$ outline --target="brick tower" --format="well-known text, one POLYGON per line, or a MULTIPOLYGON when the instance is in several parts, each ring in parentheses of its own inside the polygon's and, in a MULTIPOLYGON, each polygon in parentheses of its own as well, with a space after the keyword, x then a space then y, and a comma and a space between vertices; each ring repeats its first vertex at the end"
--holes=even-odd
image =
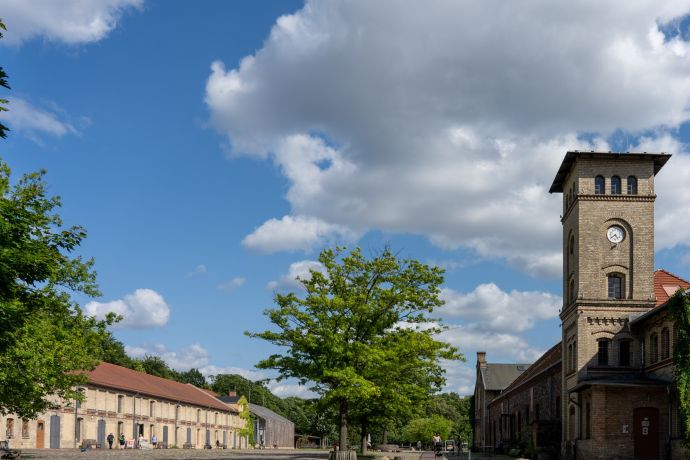
POLYGON ((575 440, 581 441, 577 445, 588 447, 591 458, 605 458, 610 454, 599 450, 615 447, 619 435, 621 443, 625 438, 627 426, 606 427, 604 411, 611 410, 616 403, 610 389, 627 379, 633 384, 633 369, 639 368, 642 357, 630 331, 629 319, 655 307, 654 285, 654 177, 671 156, 666 154, 585 152, 573 151, 566 154, 550 190, 563 195, 563 305, 560 316, 562 329, 562 374, 563 454, 569 457, 575 440))

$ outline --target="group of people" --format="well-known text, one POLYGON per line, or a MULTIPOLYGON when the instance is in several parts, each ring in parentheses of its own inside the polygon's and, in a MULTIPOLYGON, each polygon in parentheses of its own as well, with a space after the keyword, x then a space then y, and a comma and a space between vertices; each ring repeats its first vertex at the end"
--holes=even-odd
MULTIPOLYGON (((108 443, 109 449, 112 449, 115 439, 114 433, 109 433, 106 439, 108 443)), ((120 448, 124 449, 126 444, 126 439, 124 434, 120 434, 118 438, 117 438, 120 448)), ((140 448, 146 444, 146 440, 143 435, 140 435, 138 441, 138 447, 140 448)), ((153 448, 156 448, 158 443, 157 436, 153 434, 150 441, 153 448)))

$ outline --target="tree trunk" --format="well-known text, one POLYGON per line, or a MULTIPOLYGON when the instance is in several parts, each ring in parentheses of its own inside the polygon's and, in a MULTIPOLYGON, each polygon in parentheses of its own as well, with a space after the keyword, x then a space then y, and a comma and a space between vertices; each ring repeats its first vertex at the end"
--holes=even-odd
POLYGON ((339 437, 340 435, 339 443, 339 447, 340 451, 345 452, 348 448, 347 444, 348 438, 348 402, 345 400, 341 400, 339 410, 340 414, 339 419, 339 437))
POLYGON ((366 455, 367 454, 368 446, 368 429, 367 422, 366 418, 364 418, 361 423, 361 451, 362 455, 366 455))
POLYGON ((384 428, 382 440, 382 444, 388 444, 388 430, 384 428))

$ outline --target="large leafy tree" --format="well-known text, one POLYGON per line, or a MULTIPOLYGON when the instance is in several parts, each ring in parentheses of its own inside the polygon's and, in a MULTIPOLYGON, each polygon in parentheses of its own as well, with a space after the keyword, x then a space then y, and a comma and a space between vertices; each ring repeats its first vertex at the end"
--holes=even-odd
POLYGON ((445 383, 443 372, 436 359, 446 346, 437 341, 430 335, 413 329, 403 328, 390 331, 383 336, 379 348, 383 354, 382 359, 372 360, 363 371, 368 380, 375 382, 380 391, 377 397, 362 401, 353 409, 353 418, 359 423, 360 443, 362 453, 366 453, 369 435, 376 426, 382 428, 382 442, 387 443, 388 427, 400 425, 414 416, 418 409, 428 403, 430 393, 439 391, 445 383), (410 354, 409 350, 416 350, 415 354, 410 354))
POLYGON ((110 336, 105 327, 115 319, 112 315, 104 322, 85 316, 70 295, 77 292, 92 296, 98 295, 92 260, 86 260, 72 254, 86 235, 85 229, 77 226, 65 228, 55 209, 60 206, 59 197, 47 197, 43 171, 25 175, 15 185, 11 185, 9 167, 0 159, 0 413, 12 412, 24 417, 31 417, 51 406, 53 396, 65 399, 79 397, 74 386, 85 382, 85 374, 76 371, 93 369, 103 352, 104 341, 110 336))
POLYGON ((415 374, 424 377, 414 384, 426 393, 432 391, 434 384, 425 374, 443 378, 439 358, 455 359, 460 357, 454 348, 435 340, 434 335, 441 330, 436 321, 426 315, 443 303, 439 298, 439 287, 443 280, 443 270, 411 259, 401 260, 387 248, 372 259, 364 257, 358 248, 346 254, 343 249, 326 249, 318 256, 325 272, 312 271, 309 279, 299 280, 307 294, 302 298, 293 293, 275 295, 276 308, 265 311, 277 329, 247 335, 261 338, 285 348, 284 354, 275 354, 257 363, 259 368, 278 370, 280 378, 296 378, 303 383, 312 383, 314 390, 323 396, 325 402, 338 407, 339 441, 341 451, 347 449, 349 414, 385 394, 390 381, 377 370, 395 364, 404 366, 406 362, 423 363, 425 372, 415 374))

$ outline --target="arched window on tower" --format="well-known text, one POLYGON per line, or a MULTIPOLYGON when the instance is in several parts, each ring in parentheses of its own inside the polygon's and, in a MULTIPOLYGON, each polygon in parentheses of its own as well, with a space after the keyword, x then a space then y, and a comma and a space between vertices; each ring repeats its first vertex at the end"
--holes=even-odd
POLYGON ((637 179, 635 176, 628 176, 627 181, 627 191, 628 195, 637 195, 638 192, 637 179))
POLYGON ((594 194, 601 195, 605 193, 605 180, 603 176, 599 175, 595 177, 595 190, 594 194))
POLYGON ((616 195, 621 194, 621 180, 619 176, 613 176, 611 179, 611 194, 616 195))
POLYGON ((576 297, 575 288, 575 284, 573 279, 570 280, 569 289, 569 298, 570 302, 573 302, 574 301, 576 297))
POLYGON ((624 297, 623 282, 623 276, 619 274, 612 274, 608 276, 608 298, 615 299, 621 299, 624 297))

